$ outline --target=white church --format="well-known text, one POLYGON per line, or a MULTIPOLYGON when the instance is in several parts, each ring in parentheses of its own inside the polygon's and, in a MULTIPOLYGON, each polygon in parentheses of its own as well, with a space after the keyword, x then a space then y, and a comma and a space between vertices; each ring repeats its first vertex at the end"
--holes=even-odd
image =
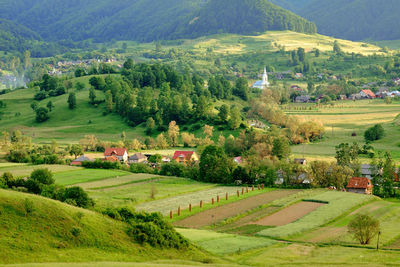
POLYGON ((262 80, 256 81, 252 86, 252 88, 256 88, 261 89, 261 90, 266 88, 269 87, 270 84, 268 80, 268 75, 266 69, 267 68, 264 68, 264 72, 262 78, 262 80))

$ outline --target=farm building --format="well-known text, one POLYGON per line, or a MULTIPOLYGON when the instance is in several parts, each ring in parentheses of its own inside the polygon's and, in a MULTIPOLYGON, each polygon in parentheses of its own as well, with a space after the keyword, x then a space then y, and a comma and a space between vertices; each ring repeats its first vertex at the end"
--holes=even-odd
POLYGON ((182 163, 187 164, 191 162, 194 162, 199 161, 199 158, 196 152, 192 151, 175 151, 174 155, 172 159, 179 163, 182 163))
POLYGON ((128 162, 129 164, 138 163, 142 163, 147 161, 147 157, 142 153, 137 153, 133 155, 128 158, 128 162))
POLYGON ((106 159, 113 156, 117 158, 118 158, 119 161, 123 161, 124 162, 128 161, 128 153, 127 149, 123 148, 106 148, 104 153, 105 159, 106 159))
POLYGON ((306 103, 310 102, 311 98, 310 96, 306 95, 300 95, 302 96, 297 96, 295 100, 296 103, 306 103))
POLYGON ((95 160, 93 159, 91 159, 87 157, 84 155, 83 155, 79 157, 73 161, 72 161, 70 165, 73 166, 80 166, 83 164, 81 163, 87 161, 91 162, 95 160))
POLYGON ((370 90, 368 89, 367 89, 360 91, 359 95, 360 94, 362 98, 370 98, 368 99, 376 98, 376 95, 370 90))
POLYGON ((347 186, 347 191, 349 192, 363 194, 368 194, 368 195, 372 194, 372 192, 373 186, 369 178, 364 177, 355 177, 351 178, 347 186))

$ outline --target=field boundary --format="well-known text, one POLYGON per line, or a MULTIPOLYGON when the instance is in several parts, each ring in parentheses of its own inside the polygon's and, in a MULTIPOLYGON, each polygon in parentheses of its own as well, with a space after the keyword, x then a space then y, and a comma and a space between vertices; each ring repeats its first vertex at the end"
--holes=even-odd
MULTIPOLYGON (((164 178, 160 177, 154 177, 152 178, 144 179, 127 182, 120 184, 116 185, 112 185, 100 187, 88 188, 88 190, 98 190, 114 188, 131 184, 146 182, 150 182, 162 180, 164 178)), ((101 179, 103 180, 116 178, 114 177, 110 177, 112 178, 101 179)), ((97 180, 97 181, 101 181, 101 180, 97 180)))

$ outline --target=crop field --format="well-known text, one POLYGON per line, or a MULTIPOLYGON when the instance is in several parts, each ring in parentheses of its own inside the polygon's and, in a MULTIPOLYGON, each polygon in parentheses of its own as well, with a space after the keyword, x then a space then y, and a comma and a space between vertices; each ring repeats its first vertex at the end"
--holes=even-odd
POLYGON ((255 237, 251 237, 236 235, 222 233, 218 233, 211 231, 204 230, 186 229, 179 228, 176 230, 191 241, 212 253, 221 255, 225 254, 240 253, 240 252, 257 248, 270 246, 276 242, 266 238, 255 237))
POLYGON ((101 180, 113 177, 125 176, 131 173, 123 171, 117 170, 92 169, 80 169, 82 170, 77 170, 61 172, 57 172, 54 176, 57 184, 64 185, 71 185, 88 182, 101 180))
POLYGON ((150 174, 138 174, 126 173, 123 176, 119 175, 115 177, 94 181, 81 183, 76 184, 76 185, 81 187, 84 189, 95 190, 104 189, 122 186, 130 184, 143 182, 155 179, 161 179, 166 177, 150 174))
POLYGON ((5 172, 9 172, 13 174, 14 176, 19 177, 24 177, 29 176, 32 171, 38 169, 42 168, 46 168, 55 173, 61 172, 72 171, 82 170, 82 168, 81 167, 77 167, 65 165, 34 165, 20 164, 16 164, 8 165, 8 163, 3 166, 4 165, 0 165, 0 175, 1 175, 5 172))
MULTIPOLYGON (((338 102, 334 107, 326 107, 315 109, 315 104, 290 104, 291 110, 283 110, 288 114, 300 116, 308 120, 317 120, 324 124, 326 132, 324 139, 320 141, 302 146, 292 146, 292 152, 298 155, 302 155, 304 150, 306 157, 316 158, 333 158, 335 154, 335 146, 344 142, 350 143, 357 142, 361 145, 365 143, 364 138, 364 134, 365 130, 377 124, 382 124, 386 132, 386 136, 382 139, 371 143, 376 149, 385 151, 389 149, 394 159, 400 160, 400 146, 399 148, 400 131, 399 127, 393 123, 396 118, 400 113, 400 102, 395 101, 391 104, 386 104, 380 99, 375 100, 345 101, 338 102), (305 107, 312 107, 312 110, 294 110, 294 107, 300 108, 305 107), (354 131, 358 136, 352 137, 354 131)), ((368 162, 370 159, 362 159, 368 162)))
POLYGON ((284 225, 266 229, 258 233, 259 235, 283 238, 289 238, 327 223, 353 208, 375 199, 373 196, 364 195, 334 191, 327 191, 317 195, 312 199, 323 201, 327 201, 330 203, 322 206, 294 222, 284 225))
POLYGON ((294 194, 298 191, 295 190, 277 190, 251 197, 222 206, 202 212, 184 219, 175 223, 176 226, 192 228, 199 228, 210 225, 214 223, 218 223, 228 218, 233 217, 250 210, 266 204, 280 198, 294 194))
POLYGON ((155 200, 167 198, 208 189, 215 187, 217 185, 211 184, 207 184, 183 178, 167 177, 159 177, 154 180, 150 178, 146 181, 135 183, 129 183, 122 185, 113 186, 111 187, 88 190, 89 196, 93 198, 97 204, 98 207, 122 206, 126 205, 130 206, 134 206, 138 204, 155 200))
POLYGON ((268 226, 281 226, 295 221, 310 213, 324 204, 320 203, 312 202, 305 202, 303 201, 290 206, 271 215, 261 219, 253 223, 257 225, 268 226))
MULTIPOLYGON (((356 214, 367 214, 376 218, 380 221, 381 229, 380 242, 382 246, 393 248, 400 249, 400 233, 398 230, 398 226, 400 223, 400 204, 386 201, 375 201, 371 203, 361 207, 346 216, 335 221, 323 227, 318 228, 301 236, 299 240, 321 243, 331 243, 352 244, 356 244, 347 231, 347 225, 356 214)), ((370 243, 372 247, 376 246, 376 238, 370 243)))

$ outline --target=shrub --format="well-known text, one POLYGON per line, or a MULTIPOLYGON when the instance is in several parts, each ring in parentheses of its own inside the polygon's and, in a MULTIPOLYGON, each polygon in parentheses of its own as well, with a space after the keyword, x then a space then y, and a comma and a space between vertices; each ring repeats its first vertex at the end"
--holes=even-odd
POLYGON ((41 184, 48 185, 54 184, 55 180, 54 180, 52 172, 46 168, 44 169, 38 169, 33 171, 30 176, 30 179, 32 179, 36 181, 41 184))
POLYGON ((47 121, 50 118, 48 109, 43 107, 41 107, 36 109, 36 121, 40 123, 43 122, 47 121))
POLYGON ((14 186, 16 186, 16 180, 13 176, 13 174, 9 172, 5 172, 0 178, 0 184, 2 183, 5 187, 2 188, 10 188, 14 186))
POLYGON ((33 212, 34 208, 33 201, 28 199, 27 197, 24 201, 24 206, 25 216, 26 216, 33 212))
POLYGON ((163 164, 160 171, 160 175, 171 176, 183 177, 185 169, 185 166, 176 162, 170 162, 172 163, 163 164))
POLYGON ((364 136, 366 141, 374 141, 379 140, 383 138, 385 134, 384 128, 379 124, 376 125, 370 128, 365 131, 364 136))
POLYGON ((36 93, 34 97, 35 100, 39 101, 45 99, 46 99, 47 95, 45 92, 41 91, 37 93, 36 93))
POLYGON ((72 227, 71 231, 70 231, 72 235, 76 238, 78 238, 81 234, 82 231, 81 228, 77 227, 72 227))
POLYGON ((147 173, 151 174, 155 173, 155 169, 151 168, 148 164, 142 163, 138 163, 130 165, 130 171, 134 173, 147 173))
POLYGON ((84 208, 92 207, 94 204, 93 200, 89 197, 87 193, 80 187, 74 187, 66 188, 64 192, 64 200, 65 202, 69 201, 69 205, 75 203, 75 207, 76 206, 84 208), (73 200, 75 202, 70 202, 73 200))

